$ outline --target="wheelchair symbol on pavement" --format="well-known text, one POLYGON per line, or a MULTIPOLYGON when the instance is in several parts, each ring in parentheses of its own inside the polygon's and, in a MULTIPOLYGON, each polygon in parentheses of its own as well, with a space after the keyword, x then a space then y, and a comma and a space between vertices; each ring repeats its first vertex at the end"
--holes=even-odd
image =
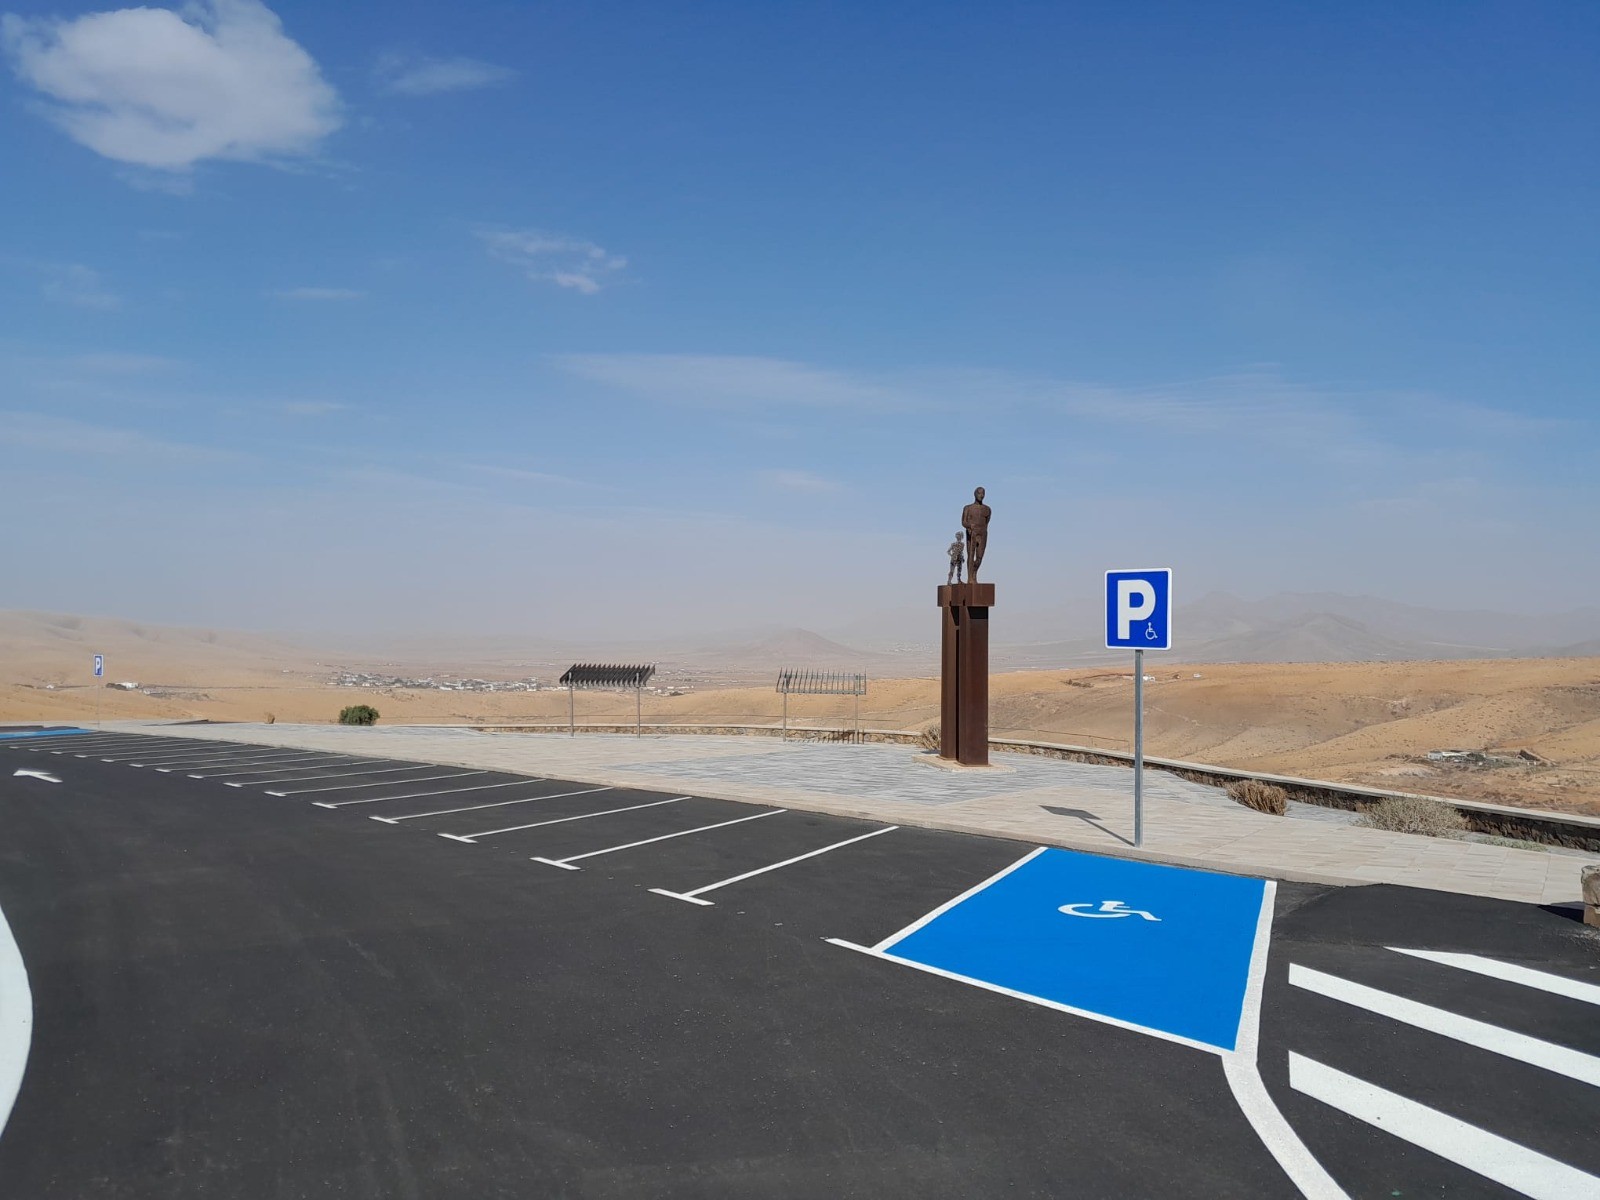
POLYGON ((1121 900, 1108 900, 1099 903, 1098 909, 1091 912, 1095 907, 1093 902, 1085 902, 1063 905, 1057 910, 1066 915, 1096 919, 1138 916, 1148 921, 1159 922, 1160 918, 1147 911, 1128 908, 1121 900))

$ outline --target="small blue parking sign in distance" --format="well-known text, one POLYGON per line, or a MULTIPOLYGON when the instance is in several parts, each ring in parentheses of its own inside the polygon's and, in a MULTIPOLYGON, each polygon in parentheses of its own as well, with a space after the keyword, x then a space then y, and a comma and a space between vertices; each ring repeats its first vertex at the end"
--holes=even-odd
POLYGON ((103 677, 104 673, 104 656, 100 654, 93 655, 93 673, 95 677, 103 677))
POLYGON ((1137 570, 1115 570, 1106 572, 1106 646, 1110 648, 1164 650, 1171 648, 1172 616, 1171 570, 1167 568, 1137 570))

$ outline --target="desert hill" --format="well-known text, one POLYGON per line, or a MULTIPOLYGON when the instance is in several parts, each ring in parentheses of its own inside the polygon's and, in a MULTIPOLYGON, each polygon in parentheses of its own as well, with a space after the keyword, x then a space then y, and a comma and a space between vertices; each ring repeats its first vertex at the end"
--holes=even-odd
MULTIPOLYGON (((1147 720, 1150 753, 1274 772, 1600 813, 1600 657, 1432 659, 1403 656, 1412 645, 1375 632, 1353 618, 1313 612, 1213 638, 1234 662, 1193 664, 1171 654, 1150 657, 1147 720), (1494 762, 1470 770, 1429 759, 1430 750, 1484 750, 1494 762), (1300 656, 1367 660, 1294 662, 1300 656), (1257 653, 1277 658, 1265 663, 1239 661, 1257 653)), ((492 639, 474 640, 472 661, 415 663, 340 655, 254 634, 48 614, 0 612, 0 721, 82 721, 99 711, 107 718, 328 721, 348 702, 374 702, 387 722, 521 724, 565 721, 567 696, 561 691, 479 691, 402 683, 393 676, 450 673, 508 680, 536 675, 552 681, 561 667, 595 648, 532 669, 527 659, 495 661, 492 639), (90 655, 107 654, 107 682, 137 680, 138 691, 91 687, 90 655), (338 668, 376 670, 371 686, 332 686, 338 668)), ((678 659, 661 655, 663 693, 644 698, 645 721, 699 724, 776 723, 781 706, 770 679, 780 665, 866 670, 872 680, 861 714, 870 727, 921 728, 937 720, 937 684, 928 658, 865 652, 805 630, 786 630, 723 646, 677 647, 678 659)), ((1074 661, 1060 645, 1023 648, 1058 656, 1047 670, 1006 670, 1006 652, 995 653, 991 726, 996 734, 1127 750, 1131 728, 1132 682, 1127 654, 1086 650, 1074 661)), ((800 725, 843 720, 850 701, 807 696, 791 702, 791 718, 800 725)), ((632 698, 600 693, 578 698, 579 720, 632 720, 632 698)), ((649 659, 648 646, 618 657, 649 659)))
POLYGON ((713 643, 678 653, 673 657, 705 666, 737 670, 794 666, 826 669, 871 670, 875 667, 887 667, 895 662, 894 656, 884 653, 858 650, 807 630, 797 628, 784 630, 756 641, 726 646, 713 643))
POLYGON ((202 628, 186 628, 117 619, 25 611, 0 611, 0 681, 16 683, 86 683, 91 676, 91 657, 97 653, 107 655, 107 679, 155 680, 164 673, 218 670, 268 676, 290 669, 312 667, 315 652, 260 634, 202 628))

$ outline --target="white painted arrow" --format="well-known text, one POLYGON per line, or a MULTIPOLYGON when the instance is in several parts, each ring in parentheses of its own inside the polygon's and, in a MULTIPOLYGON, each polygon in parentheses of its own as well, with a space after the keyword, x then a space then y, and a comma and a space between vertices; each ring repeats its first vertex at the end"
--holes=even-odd
POLYGON ((45 771, 33 769, 19 769, 14 772, 14 777, 27 777, 36 778, 49 783, 58 784, 62 782, 59 778, 45 771))

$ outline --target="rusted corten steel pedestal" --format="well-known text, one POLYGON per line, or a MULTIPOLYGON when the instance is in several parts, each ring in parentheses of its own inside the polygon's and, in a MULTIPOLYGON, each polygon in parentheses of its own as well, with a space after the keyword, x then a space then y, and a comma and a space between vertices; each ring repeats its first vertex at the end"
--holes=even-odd
POLYGON ((989 610, 995 599, 994 583, 968 583, 939 586, 937 599, 942 612, 942 651, 941 736, 940 757, 968 766, 988 766, 989 610))

